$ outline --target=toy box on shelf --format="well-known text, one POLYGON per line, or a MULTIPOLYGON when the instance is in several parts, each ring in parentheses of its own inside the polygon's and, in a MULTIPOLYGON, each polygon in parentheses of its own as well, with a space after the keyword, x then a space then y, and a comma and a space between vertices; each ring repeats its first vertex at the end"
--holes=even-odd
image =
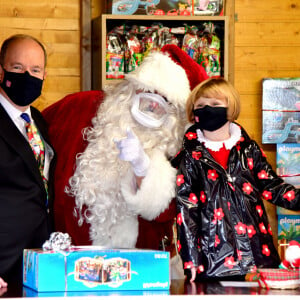
MULTIPOLYGON (((276 165, 277 173, 285 182, 293 185, 298 188, 300 187, 300 144, 277 144, 276 159, 276 165)), ((288 243, 292 240, 296 240, 300 241, 300 211, 294 211, 283 208, 277 206, 278 224, 278 251, 282 260, 288 243)))
POLYGON ((262 88, 262 110, 263 128, 262 143, 300 143, 300 78, 268 78, 263 79, 262 88))
POLYGON ((125 249, 102 249, 91 247, 74 247, 70 250, 66 251, 44 251, 40 249, 25 249, 23 256, 23 285, 39 292, 53 292, 66 291, 70 292, 85 291, 94 292, 92 291, 147 290, 169 290, 170 286, 169 256, 169 252, 149 250, 125 249))
POLYGON ((110 13, 118 15, 131 15, 135 14, 144 15, 175 15, 188 16, 193 15, 193 0, 182 0, 178 1, 166 0, 108 0, 107 9, 107 13, 110 13))
POLYGON ((194 15, 196 16, 215 15, 224 15, 224 1, 226 0, 194 0, 194 6, 193 4, 194 10, 194 15))
MULTIPOLYGON (((277 174, 286 182, 293 185, 298 188, 300 188, 300 144, 277 144, 276 159, 277 170, 277 174)), ((300 215, 300 211, 294 211, 288 210, 277 206, 277 214, 286 215, 300 215)))
POLYGON ((207 16, 224 15, 224 0, 157 0, 108 0, 106 5, 107 5, 106 13, 111 13, 117 15, 156 15, 160 16, 164 15, 175 16, 187 16, 196 15, 207 16))
POLYGON ((289 242, 293 240, 300 242, 300 214, 296 215, 284 215, 280 214, 279 216, 278 214, 278 250, 281 260, 283 260, 285 256, 285 251, 287 247, 289 242))

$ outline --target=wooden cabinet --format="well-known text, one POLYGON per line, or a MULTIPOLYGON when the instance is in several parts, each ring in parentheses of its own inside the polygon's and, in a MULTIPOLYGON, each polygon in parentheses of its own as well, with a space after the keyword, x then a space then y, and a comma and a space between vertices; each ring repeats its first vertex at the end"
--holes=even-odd
POLYGON ((197 26, 203 26, 204 23, 211 22, 219 27, 218 36, 221 41, 221 75, 228 79, 228 72, 229 66, 228 59, 229 53, 228 51, 229 47, 228 43, 229 27, 229 18, 226 16, 162 16, 137 15, 119 15, 103 14, 92 21, 92 89, 101 89, 106 85, 120 81, 116 79, 106 80, 106 41, 107 33, 117 26, 125 25, 130 26, 134 25, 145 26, 150 26, 154 23, 159 23, 167 27, 197 26))

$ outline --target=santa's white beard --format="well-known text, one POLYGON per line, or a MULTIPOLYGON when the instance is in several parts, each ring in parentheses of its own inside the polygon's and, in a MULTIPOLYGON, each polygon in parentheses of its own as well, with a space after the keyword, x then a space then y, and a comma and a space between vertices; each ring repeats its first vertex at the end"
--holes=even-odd
POLYGON ((74 195, 80 222, 84 220, 90 224, 90 234, 93 244, 109 247, 127 247, 131 248, 135 246, 138 233, 138 226, 137 215, 144 213, 147 219, 154 218, 167 208, 175 192, 175 176, 176 172, 167 161, 169 157, 176 154, 181 144, 184 126, 184 115, 183 108, 180 113, 173 107, 164 128, 154 130, 144 127, 133 120, 130 112, 131 104, 131 96, 134 91, 133 87, 123 85, 113 94, 107 97, 100 107, 96 116, 93 120, 93 127, 86 130, 88 145, 85 151, 79 155, 76 161, 76 170, 70 181, 69 193, 74 195), (119 152, 113 140, 124 138, 128 127, 132 129, 139 139, 150 159, 150 169, 141 186, 145 185, 145 191, 141 188, 136 197, 134 189, 135 179, 129 162, 121 161, 118 157, 119 152), (154 175, 155 167, 157 172, 156 177, 166 176, 164 186, 157 186, 161 180, 157 180, 154 175), (151 193, 150 189, 155 190, 160 194, 160 189, 165 189, 162 195, 157 195, 156 202, 150 201, 151 197, 155 198, 155 192, 151 193), (88 208, 82 217, 81 210, 84 205, 88 208), (151 182, 147 182, 149 176, 151 182))

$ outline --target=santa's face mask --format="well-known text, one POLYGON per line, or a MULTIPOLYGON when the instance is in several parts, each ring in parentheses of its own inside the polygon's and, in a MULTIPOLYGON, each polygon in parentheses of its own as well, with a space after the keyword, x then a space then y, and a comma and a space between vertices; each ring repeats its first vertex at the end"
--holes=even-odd
POLYGON ((133 103, 131 110, 132 115, 135 120, 142 125, 149 128, 157 128, 163 125, 167 117, 168 113, 168 104, 163 97, 157 94, 151 93, 139 93, 134 96, 133 103))

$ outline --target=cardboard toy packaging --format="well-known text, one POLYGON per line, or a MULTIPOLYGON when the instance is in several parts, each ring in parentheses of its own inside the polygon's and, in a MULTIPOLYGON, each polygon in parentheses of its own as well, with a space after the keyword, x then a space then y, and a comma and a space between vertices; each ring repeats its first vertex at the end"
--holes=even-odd
POLYGON ((67 251, 44 251, 40 249, 25 249, 23 256, 23 285, 37 292, 60 292, 64 291, 73 292, 81 292, 133 290, 150 291, 169 290, 170 286, 170 263, 169 252, 149 250, 127 249, 99 249, 92 247, 74 247, 67 251))
POLYGON ((285 256, 284 254, 289 242, 293 240, 300 242, 300 214, 296 215, 284 215, 280 214, 279 216, 278 214, 278 250, 281 260, 283 260, 285 256))
MULTIPOLYGON (((276 155, 276 167, 277 173, 285 182, 293 185, 298 188, 300 188, 300 144, 277 144, 276 147, 277 148, 276 155)), ((294 211, 288 210, 277 206, 277 214, 290 215, 300 215, 300 211, 294 211)))
POLYGON ((188 16, 193 15, 193 6, 194 0, 180 0, 176 1, 172 0, 108 0, 106 5, 107 9, 106 8, 107 13, 111 13, 117 15, 177 15, 188 16))
POLYGON ((224 6, 225 0, 194 0, 194 15, 197 16, 203 16, 212 15, 210 16, 219 15, 224 15, 224 6))
POLYGON ((300 78, 264 78, 262 85, 262 114, 263 128, 262 143, 300 143, 300 78))

